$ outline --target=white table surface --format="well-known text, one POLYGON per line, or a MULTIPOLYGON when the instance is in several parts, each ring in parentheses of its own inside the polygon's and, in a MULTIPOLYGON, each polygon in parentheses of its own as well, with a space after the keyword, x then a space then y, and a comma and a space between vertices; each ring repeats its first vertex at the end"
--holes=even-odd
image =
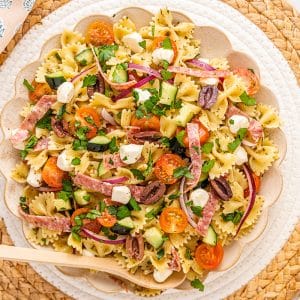
POLYGON ((288 0, 288 1, 292 6, 293 4, 293 7, 297 10, 298 10, 299 13, 300 11, 300 0, 288 0))

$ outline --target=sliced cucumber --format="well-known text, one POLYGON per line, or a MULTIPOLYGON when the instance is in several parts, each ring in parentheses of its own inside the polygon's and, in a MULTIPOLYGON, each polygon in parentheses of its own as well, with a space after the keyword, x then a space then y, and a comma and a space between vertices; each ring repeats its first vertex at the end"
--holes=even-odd
POLYGON ((151 227, 145 231, 144 236, 147 242, 152 245, 155 249, 159 248, 163 243, 163 236, 160 230, 155 227, 151 227))
POLYGON ((66 200, 58 198, 59 199, 54 199, 54 203, 53 203, 56 209, 56 210, 60 212, 61 211, 71 210, 72 208, 70 200, 66 200))
POLYGON ((117 223, 120 225, 130 229, 133 229, 134 228, 134 224, 131 218, 129 217, 127 217, 123 219, 118 221, 117 223))
POLYGON ((45 76, 45 79, 48 84, 51 88, 57 90, 60 85, 66 81, 65 77, 64 77, 62 72, 60 71, 50 74, 46 74, 45 76))
POLYGON ((193 109, 194 105, 191 106, 190 104, 186 103, 184 103, 181 108, 180 107, 179 113, 175 118, 176 123, 177 125, 182 127, 186 127, 186 125, 193 117, 194 113, 193 109))
POLYGON ((100 177, 105 174, 105 173, 109 170, 105 169, 103 162, 101 161, 98 166, 97 170, 97 174, 99 178, 100 177))
POLYGON ((82 51, 78 54, 75 57, 76 62, 82 66, 85 66, 90 64, 94 61, 94 57, 91 49, 89 48, 86 49, 82 51))
POLYGON ((177 93, 178 89, 177 87, 169 83, 164 81, 165 82, 162 82, 160 89, 160 99, 159 101, 161 104, 170 105, 176 98, 177 93))
POLYGON ((116 64, 115 70, 113 72, 112 76, 113 82, 120 83, 124 83, 128 81, 128 74, 126 68, 123 64, 118 64, 117 66, 116 64))
POLYGON ((95 152, 102 152, 107 150, 108 149, 108 145, 111 141, 108 137, 104 136, 97 136, 88 141, 87 146, 87 150, 95 152))
POLYGON ((83 206, 87 205, 88 204, 90 200, 90 196, 89 193, 84 190, 79 190, 81 189, 74 191, 74 195, 75 201, 76 201, 78 205, 83 206))
POLYGON ((208 231, 207 234, 202 240, 204 243, 214 246, 217 244, 217 235, 212 226, 211 225, 208 227, 208 231))

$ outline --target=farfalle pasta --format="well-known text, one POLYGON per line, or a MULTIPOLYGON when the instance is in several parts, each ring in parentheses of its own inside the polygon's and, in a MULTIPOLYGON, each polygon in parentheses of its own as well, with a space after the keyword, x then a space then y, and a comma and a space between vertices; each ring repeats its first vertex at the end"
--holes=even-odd
MULTIPOLYGON (((20 151, 20 161, 12 171, 11 178, 24 185, 19 207, 20 215, 30 227, 26 232, 27 240, 43 246, 50 246, 56 251, 85 255, 114 258, 118 264, 133 274, 140 271, 153 277, 157 282, 163 282, 175 272, 184 272, 194 287, 202 288, 201 281, 208 272, 221 264, 226 245, 250 232, 260 217, 264 201, 259 192, 261 178, 278 157, 278 150, 269 133, 281 123, 276 109, 256 101, 255 97, 260 88, 259 79, 252 69, 232 68, 226 57, 205 58, 200 56, 201 42, 193 36, 195 25, 187 22, 174 23, 172 14, 166 9, 161 9, 148 26, 140 28, 126 15, 113 24, 98 19, 88 24, 86 34, 66 30, 61 34, 60 47, 50 50, 37 69, 33 82, 24 81, 29 91, 28 102, 20 112, 23 120, 19 128, 15 129, 11 139, 13 146, 20 151)), ((131 285, 137 295, 152 296, 160 294, 160 290, 148 290, 131 285)))

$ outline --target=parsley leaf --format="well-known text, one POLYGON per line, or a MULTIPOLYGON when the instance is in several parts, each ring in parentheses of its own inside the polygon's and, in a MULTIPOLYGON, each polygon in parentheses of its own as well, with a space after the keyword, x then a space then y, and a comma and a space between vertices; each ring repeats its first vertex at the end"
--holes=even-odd
POLYGON ((170 71, 166 70, 163 69, 162 71, 161 69, 161 73, 163 80, 167 81, 167 80, 171 79, 173 75, 170 71))
POLYGON ((63 104, 60 108, 58 112, 56 117, 57 117, 58 120, 62 120, 64 113, 66 113, 66 104, 63 104))
POLYGON ((141 209, 141 208, 137 202, 134 197, 131 197, 128 203, 129 209, 131 209, 135 211, 140 211, 141 209))
POLYGON ((99 211, 95 209, 92 210, 91 210, 86 214, 86 218, 94 220, 95 219, 99 217, 101 217, 101 215, 100 211, 99 211))
POLYGON ((141 104, 136 110, 135 114, 138 119, 139 119, 143 118, 145 114, 143 108, 143 107, 141 104))
POLYGON ((46 129, 50 131, 51 129, 52 131, 51 118, 52 110, 50 109, 44 116, 44 117, 39 120, 36 124, 36 126, 37 128, 46 129))
POLYGON ((25 213, 29 213, 29 207, 27 203, 26 197, 20 197, 19 200, 19 204, 21 208, 25 213))
POLYGON ((193 279, 195 280, 191 281, 191 286, 194 288, 198 289, 200 291, 204 291, 204 284, 198 279, 193 279))
POLYGON ((224 221, 227 222, 231 221, 232 223, 236 225, 239 224, 241 219, 243 215, 243 212, 239 211, 240 210, 236 210, 232 213, 226 214, 222 213, 222 215, 221 215, 224 221))
POLYGON ((191 250, 188 248, 187 247, 185 254, 185 258, 187 259, 192 260, 191 250))
POLYGON ((168 137, 163 137, 159 140, 161 144, 167 147, 170 147, 170 141, 168 137))
POLYGON ((72 236, 75 240, 80 241, 81 241, 81 238, 79 234, 80 230, 80 225, 75 225, 77 226, 73 226, 71 229, 72 236))
POLYGON ((215 163, 215 159, 211 159, 213 160, 208 160, 203 163, 202 168, 202 172, 207 173, 212 169, 215 163))
POLYGON ((137 169, 130 169, 131 173, 139 180, 144 180, 145 178, 145 177, 141 171, 137 169))
POLYGON ((125 219, 123 218, 130 217, 131 213, 128 207, 124 205, 120 206, 119 206, 117 210, 117 214, 116 215, 118 220, 125 219))
POLYGON ((84 118, 86 120, 84 121, 88 121, 86 122, 92 125, 95 125, 94 119, 90 116, 88 116, 84 118))
POLYGON ((152 172, 153 166, 153 161, 152 154, 153 153, 149 152, 148 162, 147 163, 147 167, 145 171, 144 170, 144 175, 145 177, 149 176, 152 172))
POLYGON ((73 191, 72 184, 70 180, 63 180, 63 187, 62 192, 61 190, 58 194, 58 198, 61 199, 65 200, 63 201, 68 201, 72 196, 73 195, 73 191))
POLYGON ((176 168, 173 172, 173 176, 176 178, 180 178, 184 176, 185 177, 192 180, 193 176, 190 172, 188 168, 189 167, 183 166, 185 167, 180 167, 176 168))
POLYGON ((110 153, 113 153, 118 152, 119 148, 117 145, 117 141, 116 137, 113 137, 110 143, 109 142, 109 147, 110 153))
POLYGON ((72 150, 86 150, 87 148, 87 141, 83 140, 75 139, 73 142, 72 148, 74 149, 72 150))
POLYGON ((202 152, 206 154, 212 153, 211 152, 213 147, 213 143, 212 142, 208 142, 204 144, 203 144, 201 148, 202 152))
POLYGON ((30 137, 26 145, 25 146, 24 150, 21 150, 21 158, 24 160, 25 159, 27 155, 29 150, 33 149, 36 144, 37 144, 38 140, 38 138, 34 135, 30 137))
POLYGON ((27 81, 29 80, 25 79, 23 81, 23 85, 26 87, 29 92, 32 92, 36 89, 27 81))
POLYGON ((151 30, 152 35, 154 38, 155 34, 155 25, 152 25, 151 30))
POLYGON ((132 94, 135 101, 137 102, 139 99, 139 95, 138 91, 134 89, 132 94))
POLYGON ((145 218, 151 219, 155 218, 158 214, 160 214, 164 207, 164 204, 160 205, 158 208, 154 209, 154 208, 148 212, 147 212, 145 216, 147 217, 145 218))
POLYGON ((112 57, 115 56, 115 51, 118 50, 118 45, 114 44, 115 45, 105 45, 95 48, 95 51, 97 56, 99 60, 102 64, 104 63, 112 57))
POLYGON ((159 250, 156 255, 158 260, 162 259, 165 253, 164 249, 163 248, 159 250))
POLYGON ((182 101, 179 99, 175 99, 175 100, 171 102, 170 108, 173 109, 180 109, 182 106, 182 101))
POLYGON ((243 92, 240 96, 241 101, 247 106, 251 106, 256 105, 256 99, 250 96, 245 92, 243 92))
POLYGON ((162 60, 160 63, 160 65, 164 68, 162 69, 167 69, 169 65, 169 62, 166 60, 162 60))
POLYGON ((191 206, 191 210, 192 210, 194 214, 200 217, 202 216, 202 212, 203 208, 200 206, 191 206))
POLYGON ((87 75, 86 77, 85 75, 83 82, 82 87, 86 87, 95 85, 97 81, 97 76, 95 75, 87 75))
POLYGON ((89 130, 90 129, 86 126, 82 126, 84 127, 79 127, 76 131, 76 135, 80 140, 84 140, 85 142, 86 138, 86 134, 89 130))
POLYGON ((176 193, 174 193, 169 196, 168 199, 173 200, 178 199, 180 195, 180 193, 178 192, 176 193))
POLYGON ((185 131, 186 130, 182 130, 176 134, 176 138, 179 144, 183 147, 185 147, 183 139, 184 139, 185 131))
POLYGON ((228 144, 228 150, 232 152, 234 152, 242 142, 242 141, 247 133, 247 128, 240 128, 237 133, 237 135, 236 139, 232 142, 228 144))
POLYGON ((144 40, 138 43, 140 47, 143 47, 141 48, 146 49, 146 40, 144 40))
POLYGON ((73 158, 71 162, 71 164, 77 166, 75 165, 80 165, 81 161, 81 159, 77 157, 75 158, 73 158))
POLYGON ((162 48, 165 49, 172 49, 172 45, 171 41, 169 37, 167 37, 163 40, 162 44, 162 48))

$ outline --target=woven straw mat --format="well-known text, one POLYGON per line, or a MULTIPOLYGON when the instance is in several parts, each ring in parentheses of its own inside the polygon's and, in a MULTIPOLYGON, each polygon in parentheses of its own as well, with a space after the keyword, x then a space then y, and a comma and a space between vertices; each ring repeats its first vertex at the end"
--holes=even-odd
MULTIPOLYGON (((281 51, 295 73, 300 84, 300 18, 296 11, 283 0, 222 0, 227 3, 239 11, 265 32, 268 37, 281 51)), ((299 222, 294 231, 283 248, 264 270, 262 271, 246 285, 227 298, 229 300, 237 299, 241 300, 246 299, 289 299, 298 298, 300 289, 300 224, 299 222)), ((38 275, 28 264, 8 262, 10 261, 0 261, 0 300, 23 299, 72 299, 65 295, 38 275)), ((40 22, 42 18, 70 0, 37 0, 33 10, 27 18, 23 25, 9 44, 3 53, 0 54, 0 64, 2 64, 18 42, 27 31, 34 25, 40 22)), ((7 244, 12 244, 11 240, 7 233, 3 220, 0 220, 0 243, 7 244)))

